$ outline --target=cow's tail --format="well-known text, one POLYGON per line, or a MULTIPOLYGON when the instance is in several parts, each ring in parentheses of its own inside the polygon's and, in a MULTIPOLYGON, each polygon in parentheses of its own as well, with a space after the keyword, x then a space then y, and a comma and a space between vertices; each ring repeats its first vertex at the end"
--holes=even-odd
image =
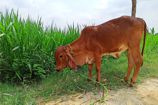
POLYGON ((147 28, 145 20, 144 22, 144 34, 143 45, 141 55, 143 56, 145 45, 146 38, 146 34, 147 28))

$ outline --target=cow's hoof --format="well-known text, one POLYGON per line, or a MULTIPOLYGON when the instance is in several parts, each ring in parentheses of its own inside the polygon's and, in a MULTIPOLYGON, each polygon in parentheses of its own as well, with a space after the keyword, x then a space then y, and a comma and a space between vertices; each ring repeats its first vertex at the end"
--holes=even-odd
POLYGON ((124 81, 127 82, 128 82, 128 78, 126 77, 124 77, 124 81))
POLYGON ((131 87, 133 87, 135 83, 131 78, 131 81, 129 85, 131 87))
POLYGON ((96 87, 100 86, 99 82, 96 81, 95 85, 96 87))
POLYGON ((86 80, 89 82, 93 81, 89 78, 86 80))
POLYGON ((131 83, 130 82, 129 87, 133 87, 134 85, 135 84, 131 83))

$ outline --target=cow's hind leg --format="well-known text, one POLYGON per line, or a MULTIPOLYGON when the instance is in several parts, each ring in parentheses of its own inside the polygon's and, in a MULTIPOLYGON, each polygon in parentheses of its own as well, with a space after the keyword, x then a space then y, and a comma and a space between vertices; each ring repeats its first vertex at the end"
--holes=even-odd
POLYGON ((132 79, 131 80, 130 86, 134 86, 133 85, 136 81, 138 74, 140 70, 140 68, 143 62, 142 56, 140 52, 140 49, 138 48, 134 48, 136 49, 132 51, 132 55, 135 65, 135 67, 132 79))
POLYGON ((134 66, 134 64, 132 54, 130 48, 128 51, 128 68, 127 73, 124 78, 125 82, 127 82, 130 76, 132 69, 134 66))

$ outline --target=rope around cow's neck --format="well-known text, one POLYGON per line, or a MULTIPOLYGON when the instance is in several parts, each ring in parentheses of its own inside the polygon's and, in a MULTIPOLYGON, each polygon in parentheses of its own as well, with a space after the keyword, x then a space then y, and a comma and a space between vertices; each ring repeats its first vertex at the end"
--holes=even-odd
POLYGON ((77 65, 73 57, 72 56, 72 52, 73 54, 72 48, 70 44, 69 43, 66 47, 66 52, 71 61, 75 64, 75 68, 73 69, 77 69, 77 65), (67 48, 68 46, 68 50, 67 48))

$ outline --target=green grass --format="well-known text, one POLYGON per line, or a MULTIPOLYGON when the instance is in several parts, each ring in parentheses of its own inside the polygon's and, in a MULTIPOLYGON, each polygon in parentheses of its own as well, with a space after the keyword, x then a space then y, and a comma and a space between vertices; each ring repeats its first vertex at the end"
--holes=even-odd
MULTIPOLYGON (((54 52, 57 46, 64 45, 71 42, 76 39, 79 35, 79 27, 69 26, 64 31, 56 27, 51 27, 44 29, 40 19, 35 22, 29 18, 25 20, 21 19, 18 15, 12 11, 11 13, 1 14, 0 17, 0 78, 2 82, 0 82, 0 105, 35 105, 41 102, 45 102, 50 100, 54 100, 62 96, 71 94, 80 93, 91 91, 95 93, 97 89, 94 82, 87 82, 86 78, 88 74, 87 66, 82 67, 80 71, 76 72, 71 71, 67 69, 62 72, 55 72, 54 67, 54 52), (34 81, 34 79, 39 80, 41 81, 34 81), (27 84, 31 82, 31 84, 27 84), (21 84, 15 84, 20 83, 21 84)), ((119 89, 128 86, 123 82, 123 78, 127 70, 127 62, 126 53, 123 53, 119 59, 114 59, 111 57, 105 57, 102 63, 101 74, 102 80, 107 79, 105 86, 109 89, 119 89)), ((158 36, 156 35, 147 34, 145 50, 144 55, 144 64, 140 72, 137 82, 140 83, 147 78, 153 78, 158 77, 158 69, 157 71, 158 63, 158 36)), ((93 72, 93 78, 95 81, 96 74, 94 69, 93 72)))
MULTIPOLYGON (((0 86, 0 102, 2 102, 2 105, 28 105, 32 104, 33 105, 38 103, 39 102, 46 102, 52 100, 54 100, 62 96, 71 94, 89 92, 87 91, 97 92, 97 89, 94 82, 87 82, 86 78, 82 77, 81 75, 87 76, 87 68, 85 65, 79 72, 75 72, 68 70, 66 70, 62 72, 57 73, 55 72, 50 75, 45 79, 43 79, 40 83, 36 83, 31 85, 25 85, 25 84, 21 86, 7 84, 1 83, 0 86)), ((102 65, 102 69, 101 73, 102 77, 102 80, 106 78, 107 80, 106 84, 104 85, 109 89, 116 90, 124 87, 128 87, 128 85, 123 82, 122 81, 124 76, 127 71, 127 60, 124 53, 120 59, 113 60, 112 58, 104 59, 104 61, 102 65)), ((157 68, 158 64, 158 56, 156 53, 149 56, 145 54, 144 64, 141 70, 137 80, 137 84, 141 83, 144 80, 148 78, 154 78, 158 77, 158 72, 157 68)), ((93 77, 94 81, 96 75, 95 70, 93 70, 93 77)))

